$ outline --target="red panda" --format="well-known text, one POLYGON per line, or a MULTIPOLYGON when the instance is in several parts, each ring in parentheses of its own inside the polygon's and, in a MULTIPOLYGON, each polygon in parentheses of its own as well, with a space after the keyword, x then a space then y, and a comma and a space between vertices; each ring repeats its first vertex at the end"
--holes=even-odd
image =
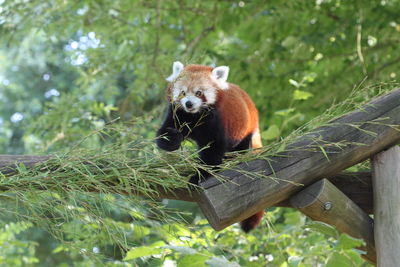
MULTIPOLYGON (((170 102, 167 115, 161 127, 157 132, 157 145, 162 149, 169 151, 177 150, 185 137, 189 138, 195 141, 200 149, 199 156, 202 163, 213 166, 221 165, 225 152, 245 150, 249 148, 258 148, 262 146, 258 122, 258 112, 253 102, 245 91, 238 86, 227 82, 229 67, 223 66, 214 68, 201 65, 189 65, 185 67, 181 62, 174 62, 172 75, 167 78, 170 83, 166 90, 170 102)), ((264 211, 261 211, 241 222, 241 227, 246 233, 255 228, 260 222, 264 211)), ((207 179, 207 173, 203 171, 198 175, 193 176, 189 182, 197 185, 201 179, 207 179)))

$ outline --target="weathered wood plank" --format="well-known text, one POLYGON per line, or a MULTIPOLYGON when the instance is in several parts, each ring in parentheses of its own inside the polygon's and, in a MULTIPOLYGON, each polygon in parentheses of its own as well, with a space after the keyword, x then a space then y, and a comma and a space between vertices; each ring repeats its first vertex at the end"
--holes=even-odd
MULTIPOLYGON (((47 155, 0 155, 0 172, 4 175, 11 175, 16 172, 18 165, 23 164, 28 168, 33 166, 44 162, 50 159, 55 156, 47 155)), ((164 198, 195 202, 195 200, 191 191, 185 188, 177 188, 170 190, 166 190, 161 187, 155 187, 154 190, 156 192, 152 197, 159 198, 164 198)), ((132 191, 131 193, 141 194, 140 192, 132 191)), ((85 188, 90 188, 89 186, 85 188)), ((127 194, 129 192, 124 192, 127 194)), ((112 185, 109 186, 112 187, 112 185)))
POLYGON ((15 172, 15 170, 19 164, 23 163, 26 167, 30 167, 36 164, 41 163, 51 158, 51 156, 49 155, 0 155, 0 172, 4 174, 9 174, 13 172, 15 172))
MULTIPOLYGON (((362 172, 343 172, 331 177, 325 178, 328 180, 343 193, 349 198, 367 214, 373 214, 373 194, 371 172, 367 171, 362 172)), ((279 207, 291 207, 289 199, 288 199, 273 205, 279 207)))
MULTIPOLYGON (((366 212, 370 214, 373 212, 373 205, 372 188, 371 173, 367 171, 363 172, 344 172, 332 177, 327 178, 346 195, 366 212)), ((0 155, 0 172, 3 170, 2 174, 9 175, 15 172, 17 166, 21 163, 28 167, 45 162, 52 157, 48 155, 43 156, 41 155, 0 155)), ((154 188, 155 192, 158 192, 152 197, 159 198, 164 198, 171 199, 194 202, 196 201, 192 192, 185 188, 175 188, 170 190, 166 190, 163 188, 154 188)), ((285 200, 276 204, 277 207, 290 207, 289 200, 285 200)))
POLYGON ((200 184, 205 189, 200 195, 199 203, 210 223, 216 230, 220 230, 234 223, 245 219, 260 210, 274 205, 286 199, 303 188, 297 184, 308 185, 323 178, 333 176, 345 169, 367 159, 382 150, 400 142, 400 90, 397 89, 372 101, 355 111, 339 118, 299 138, 287 146, 286 150, 276 156, 264 159, 260 159, 241 164, 237 168, 243 170, 247 173, 258 173, 276 179, 262 178, 256 179, 247 175, 242 171, 229 170, 221 173, 228 181, 222 182, 212 178, 200 184))
POLYGON ((367 214, 373 214, 373 194, 371 172, 364 171, 366 172, 343 172, 331 177, 326 178, 336 187, 349 198, 367 214))
POLYGON ((376 264, 376 253, 374 243, 374 236, 373 219, 366 213, 330 182, 326 178, 313 184, 291 197, 290 200, 291 205, 299 210, 307 216, 314 220, 324 222, 335 226, 338 231, 354 237, 363 239, 366 243, 365 247, 360 248, 368 253, 362 256, 372 263, 376 264))
POLYGON ((378 259, 377 261, 379 267, 383 267, 400 266, 400 260, 399 256, 400 248, 400 163, 400 147, 396 146, 375 156, 372 161, 373 173, 372 177, 374 190, 374 202, 375 210, 374 214, 375 226, 375 236, 378 259))

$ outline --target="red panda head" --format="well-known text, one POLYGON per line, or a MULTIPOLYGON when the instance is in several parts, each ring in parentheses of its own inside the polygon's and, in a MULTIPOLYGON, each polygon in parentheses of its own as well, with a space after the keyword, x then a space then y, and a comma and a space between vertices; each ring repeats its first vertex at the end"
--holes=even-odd
POLYGON ((169 88, 169 96, 172 102, 179 104, 186 112, 193 113, 199 112, 202 108, 206 108, 216 103, 219 90, 228 90, 229 86, 227 82, 227 78, 229 73, 229 67, 225 66, 222 66, 214 68, 208 66, 196 65, 189 65, 185 67, 181 62, 178 61, 173 63, 173 72, 166 80, 172 83, 169 88))

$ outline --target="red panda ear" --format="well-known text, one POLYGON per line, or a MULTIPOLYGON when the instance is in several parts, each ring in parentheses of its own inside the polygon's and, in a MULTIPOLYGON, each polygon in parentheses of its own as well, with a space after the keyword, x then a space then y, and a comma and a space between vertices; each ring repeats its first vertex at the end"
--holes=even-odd
POLYGON ((172 70, 172 74, 168 77, 165 79, 169 82, 172 82, 178 77, 182 70, 183 70, 184 66, 181 62, 177 61, 176 60, 173 64, 172 70))
POLYGON ((219 86, 223 89, 227 89, 228 87, 228 83, 226 82, 228 77, 229 71, 229 67, 227 66, 221 66, 214 68, 212 71, 212 77, 218 82, 219 86))

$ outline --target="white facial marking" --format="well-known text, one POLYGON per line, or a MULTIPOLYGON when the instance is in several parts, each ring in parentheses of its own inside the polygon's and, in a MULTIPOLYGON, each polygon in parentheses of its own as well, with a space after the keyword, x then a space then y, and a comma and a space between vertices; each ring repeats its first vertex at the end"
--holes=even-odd
POLYGON ((212 87, 207 87, 203 92, 204 95, 206 99, 206 105, 210 105, 215 104, 216 100, 216 89, 212 87))
POLYGON ((214 68, 211 75, 212 77, 223 90, 228 89, 229 85, 228 86, 227 80, 229 72, 229 67, 227 66, 221 66, 214 68))
POLYGON ((181 62, 177 61, 176 60, 173 64, 172 71, 173 71, 171 75, 165 79, 169 82, 172 82, 178 77, 182 70, 183 70, 184 66, 181 62))
POLYGON ((186 93, 188 90, 189 89, 185 86, 182 86, 178 83, 176 83, 173 88, 172 91, 172 100, 175 101, 179 100, 179 98, 182 94, 182 91, 186 93))
POLYGON ((188 93, 185 97, 181 98, 180 102, 185 111, 191 113, 197 113, 200 109, 202 105, 202 100, 198 97, 194 96, 192 93, 188 93))

